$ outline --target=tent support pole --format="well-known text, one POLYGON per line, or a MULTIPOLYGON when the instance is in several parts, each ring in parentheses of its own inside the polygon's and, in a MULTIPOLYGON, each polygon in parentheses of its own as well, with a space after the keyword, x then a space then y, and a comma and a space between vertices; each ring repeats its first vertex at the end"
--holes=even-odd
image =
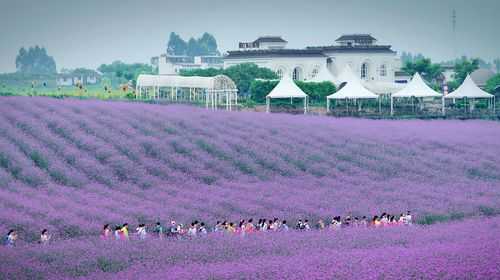
POLYGON ((391 112, 390 113, 392 117, 394 113, 393 100, 394 99, 391 95, 390 99, 392 100, 390 100, 391 112))
POLYGON ((308 113, 307 112, 307 97, 305 97, 304 100, 304 114, 308 113))
POLYGON ((442 100, 442 115, 445 116, 446 115, 445 108, 445 99, 443 95, 442 100))

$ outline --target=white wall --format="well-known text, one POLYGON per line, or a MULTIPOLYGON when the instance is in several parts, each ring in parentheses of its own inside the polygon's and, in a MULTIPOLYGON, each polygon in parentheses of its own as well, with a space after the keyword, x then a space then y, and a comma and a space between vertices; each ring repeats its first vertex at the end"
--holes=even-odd
POLYGON ((367 81, 394 82, 395 77, 394 72, 400 69, 400 60, 398 59, 396 54, 378 53, 332 53, 324 52, 332 58, 332 63, 330 69, 334 75, 338 75, 340 73, 347 63, 355 73, 361 78, 361 67, 363 63, 367 63, 368 67, 368 74, 367 81), (386 75, 381 77, 380 69, 381 65, 386 65, 386 75))
MULTIPOLYGON (((395 72, 401 68, 401 63, 396 53, 347 53, 325 52, 332 60, 330 67, 331 73, 337 76, 347 63, 360 78, 361 76, 361 65, 366 62, 368 65, 368 81, 394 82, 395 78, 395 72), (383 63, 386 67, 386 75, 381 77, 380 68, 383 63)), ((254 63, 261 67, 266 67, 276 72, 281 68, 285 74, 292 76, 292 72, 295 67, 301 67, 303 74, 302 80, 312 79, 313 68, 319 68, 326 63, 327 57, 296 57, 276 57, 252 58, 224 59, 224 68, 243 63, 254 63)))
POLYGON ((268 58, 250 58, 228 59, 224 59, 224 68, 243 63, 254 63, 261 67, 265 67, 270 69, 276 73, 280 68, 285 75, 292 77, 292 72, 296 67, 300 67, 302 70, 302 80, 307 80, 312 78, 313 69, 317 68, 320 69, 322 65, 326 64, 326 57, 270 57, 268 58))

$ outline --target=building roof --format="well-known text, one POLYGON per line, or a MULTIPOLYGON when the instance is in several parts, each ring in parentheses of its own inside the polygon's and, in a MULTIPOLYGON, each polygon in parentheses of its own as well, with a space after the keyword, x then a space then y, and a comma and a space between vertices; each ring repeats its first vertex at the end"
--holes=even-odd
POLYGON ((244 50, 228 51, 228 54, 224 58, 226 59, 254 57, 272 57, 276 56, 287 57, 294 57, 298 56, 305 57, 303 56, 316 57, 326 57, 321 50, 317 49, 260 49, 256 50, 244 50))
POLYGON ((345 34, 336 39, 336 42, 349 40, 353 40, 357 41, 360 40, 364 41, 368 40, 372 41, 376 41, 376 39, 369 34, 345 34))
POLYGON ((140 74, 137 79, 137 87, 167 87, 190 88, 217 89, 226 89, 237 90, 236 86, 232 80, 228 77, 224 75, 218 75, 214 77, 185 76, 171 75, 158 75, 140 74))
POLYGON ((495 74, 491 69, 487 69, 481 68, 476 70, 470 74, 472 80, 480 87, 484 87, 489 79, 491 79, 495 74))
POLYGON ((310 50, 319 50, 323 51, 343 53, 350 52, 359 52, 380 53, 391 53, 396 54, 396 52, 391 49, 391 45, 364 45, 344 46, 332 45, 330 46, 310 46, 305 49, 310 50))
POLYGON ((279 36, 262 36, 258 38, 253 42, 256 43, 261 43, 266 42, 264 43, 271 42, 275 42, 286 43, 288 42, 281 37, 279 36))

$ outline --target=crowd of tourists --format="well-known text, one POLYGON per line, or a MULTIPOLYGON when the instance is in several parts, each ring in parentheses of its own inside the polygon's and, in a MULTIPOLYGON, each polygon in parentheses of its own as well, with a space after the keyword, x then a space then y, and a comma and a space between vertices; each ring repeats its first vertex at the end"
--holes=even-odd
MULTIPOLYGON (((129 223, 120 224, 113 227, 108 224, 104 225, 101 232, 100 237, 105 240, 129 240, 131 235, 141 240, 147 239, 149 235, 158 239, 169 238, 177 239, 192 238, 206 236, 209 232, 221 234, 244 236, 250 234, 262 232, 286 232, 292 230, 300 231, 321 230, 339 230, 343 228, 354 227, 383 227, 403 225, 412 225, 412 214, 408 211, 397 216, 386 213, 374 216, 370 220, 365 216, 360 217, 348 215, 344 217, 338 216, 334 217, 328 222, 322 219, 318 220, 314 225, 311 225, 308 219, 300 219, 291 227, 286 220, 281 220, 277 218, 271 219, 260 219, 255 223, 253 219, 241 220, 237 223, 225 221, 217 221, 214 227, 209 229, 204 222, 194 221, 188 225, 171 221, 169 226, 163 226, 159 221, 147 228, 146 224, 139 224, 136 228, 134 234, 129 233, 129 223)), ((10 230, 5 237, 5 246, 12 247, 16 244, 18 237, 17 230, 10 230)), ((47 229, 42 229, 38 243, 43 244, 48 244, 51 240, 51 236, 47 229)))

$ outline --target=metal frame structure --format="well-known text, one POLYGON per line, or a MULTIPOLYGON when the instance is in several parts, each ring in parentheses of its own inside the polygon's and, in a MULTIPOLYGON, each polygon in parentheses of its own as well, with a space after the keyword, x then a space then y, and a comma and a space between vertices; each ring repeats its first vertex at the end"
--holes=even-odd
POLYGON ((163 100, 168 100, 172 102, 184 102, 204 104, 206 108, 210 108, 214 110, 221 108, 231 111, 233 107, 238 105, 237 87, 233 81, 228 77, 224 75, 218 75, 214 77, 183 76, 163 75, 141 75, 138 76, 136 87, 136 99, 163 100))

